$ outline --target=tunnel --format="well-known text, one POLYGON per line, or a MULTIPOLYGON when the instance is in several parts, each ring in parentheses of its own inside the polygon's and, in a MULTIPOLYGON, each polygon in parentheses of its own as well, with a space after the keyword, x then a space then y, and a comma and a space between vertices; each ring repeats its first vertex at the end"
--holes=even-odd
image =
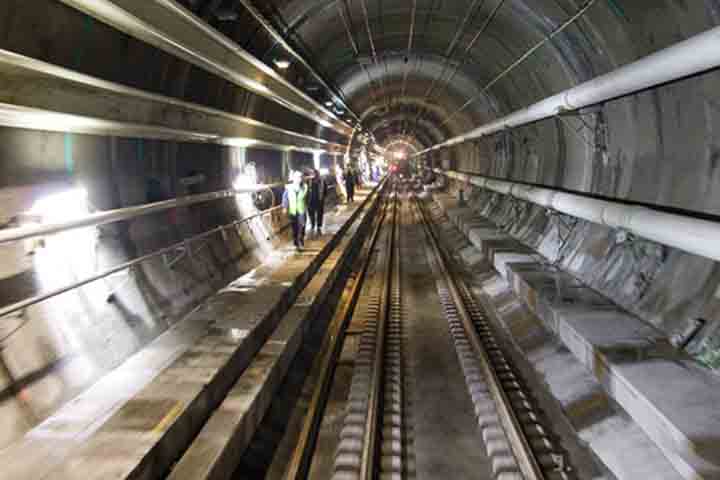
POLYGON ((587 479, 720 480, 720 116, 720 0, 3 0, 0 14, 0 479, 587 479))

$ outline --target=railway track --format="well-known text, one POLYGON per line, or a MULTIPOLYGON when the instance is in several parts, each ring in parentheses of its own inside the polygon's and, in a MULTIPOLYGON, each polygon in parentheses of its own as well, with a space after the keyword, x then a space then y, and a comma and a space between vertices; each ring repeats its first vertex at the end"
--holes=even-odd
POLYGON ((439 277, 438 288, 458 357, 464 373, 468 390, 471 397, 487 453, 492 461, 493 473, 497 479, 552 480, 570 480, 574 477, 564 455, 555 443, 554 437, 541 413, 535 406, 530 393, 498 343, 494 327, 489 321, 485 312, 475 301, 466 284, 451 271, 452 260, 442 248, 431 222, 419 201, 415 199, 413 203, 417 219, 424 227, 439 277))
POLYGON ((399 259, 397 250, 398 226, 398 199, 396 191, 386 206, 382 249, 378 250, 375 271, 360 299, 359 312, 365 320, 364 329, 361 336, 347 406, 347 412, 338 447, 333 478, 342 479, 402 478, 405 463, 403 459, 402 392, 402 355, 399 259))
POLYGON ((469 415, 479 426, 475 448, 484 450, 489 461, 487 474, 478 473, 478 478, 541 480, 571 480, 575 477, 546 420, 535 404, 531 394, 498 342, 494 328, 466 285, 454 272, 451 256, 444 250, 429 217, 420 202, 408 195, 410 201, 402 202, 396 188, 387 196, 370 236, 359 257, 363 259, 346 294, 346 298, 331 323, 323 350, 327 353, 316 362, 320 374, 314 387, 301 433, 284 479, 329 478, 335 480, 414 479, 413 449, 409 405, 404 331, 407 327, 403 313, 403 278, 399 246, 402 221, 419 226, 427 245, 424 248, 434 273, 432 280, 436 284, 440 322, 446 321, 449 334, 448 348, 453 349, 463 374, 458 377, 458 388, 467 390, 472 404, 469 415), (311 474, 317 442, 344 342, 352 335, 358 335, 359 339, 345 401, 343 421, 339 429, 332 468, 311 474))

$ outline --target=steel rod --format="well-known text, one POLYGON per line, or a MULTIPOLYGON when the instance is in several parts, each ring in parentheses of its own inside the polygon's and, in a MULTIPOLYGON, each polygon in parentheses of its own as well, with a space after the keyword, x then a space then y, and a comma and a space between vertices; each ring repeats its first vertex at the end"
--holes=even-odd
POLYGON ((142 205, 128 207, 90 214, 73 220, 13 228, 0 230, 0 244, 18 241, 38 236, 48 235, 79 228, 103 225, 163 211, 173 208, 183 207, 216 200, 233 197, 240 194, 252 193, 283 185, 281 182, 247 189, 231 189, 183 197, 142 205))
POLYGON ((259 216, 265 215, 282 208, 278 206, 210 230, 197 235, 151 253, 108 269, 63 287, 58 288, 23 300, 2 308, 0 308, 0 317, 14 313, 51 298, 91 283, 159 256, 169 253, 200 239, 205 238, 220 232, 228 228, 239 225, 259 216))

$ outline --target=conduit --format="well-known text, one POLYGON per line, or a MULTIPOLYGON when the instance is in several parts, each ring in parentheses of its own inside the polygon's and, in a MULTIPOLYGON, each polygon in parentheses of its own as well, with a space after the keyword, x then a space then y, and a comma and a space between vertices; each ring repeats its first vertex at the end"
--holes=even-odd
POLYGON ((557 190, 532 186, 480 176, 436 169, 436 173, 489 190, 516 198, 594 223, 628 231, 639 237, 720 262, 720 223, 664 212, 641 206, 630 205, 562 192, 557 190))
POLYGON ((420 152, 417 155, 479 138, 555 116, 564 112, 573 111, 634 93, 716 68, 720 65, 720 27, 716 27, 601 76, 547 98, 537 103, 420 152))

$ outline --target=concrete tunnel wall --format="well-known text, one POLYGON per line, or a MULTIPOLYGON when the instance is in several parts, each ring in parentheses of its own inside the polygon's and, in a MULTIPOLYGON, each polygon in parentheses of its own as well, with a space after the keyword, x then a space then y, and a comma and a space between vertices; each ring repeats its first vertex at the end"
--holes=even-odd
MULTIPOLYGON (((548 120, 482 141, 434 154, 435 165, 720 216, 718 157, 720 149, 720 73, 713 72, 613 102, 583 115, 548 120)), ((116 303, 105 303, 105 291, 126 281, 124 276, 46 303, 0 327, 0 418, 12 423, 0 432, 0 447, 31 428, 109 369, 113 368, 210 294, 258 262, 250 253, 264 241, 264 233, 247 229, 228 245, 215 238, 199 254, 200 262, 183 261, 175 272, 154 264, 138 269, 127 285, 119 288, 116 303)), ((481 52, 463 67, 463 80, 435 100, 441 111, 418 122, 418 138, 440 141, 440 134, 453 135, 720 24, 720 0, 598 0, 598 7, 491 89, 486 100, 442 130, 436 125, 511 61, 553 29, 548 19, 561 20, 579 4, 569 0, 513 0, 489 31, 481 52), (466 78, 478 84, 471 92, 466 78)), ((5 223, 59 184, 79 183, 87 188, 91 204, 102 210, 147 202, 148 179, 156 178, 169 197, 185 193, 179 179, 194 173, 206 174, 199 192, 228 188, 237 167, 240 149, 207 145, 40 132, 0 127, 0 222, 5 223)), ((55 0, 6 0, 0 4, 0 47, 112 81, 249 116, 282 127, 336 141, 338 136, 281 107, 123 34, 55 0)), ((703 317, 710 322, 696 351, 710 353, 720 349, 717 289, 720 277, 716 263, 669 249, 658 255, 656 245, 642 244, 637 250, 616 245, 613 231, 581 222, 568 238, 560 265, 650 322, 670 332, 680 331, 692 318, 703 317)), ((147 252, 244 215, 243 207, 227 200, 183 209, 172 221, 166 213, 101 228, 92 255, 101 266, 147 252)), ((2 303, 11 303, 48 286, 26 244, 0 247, 2 303)), ((513 231, 550 257, 562 243, 554 224, 539 209, 528 209, 513 231)), ((323 19, 294 24, 293 30, 311 50, 332 57, 342 36, 340 22, 323 19)), ((424 26, 418 45, 419 56, 441 55, 453 30, 438 18, 434 28, 424 26)), ((407 14, 389 18, 383 47, 399 51, 406 42, 407 14)), ((276 11, 289 21, 299 18, 319 0, 271 1, 276 11)), ((281 172, 279 153, 248 149, 245 160, 256 162, 260 171, 281 172)), ((330 59, 317 59, 339 83, 358 85, 359 65, 332 70, 330 59)), ((392 113, 418 104, 398 98, 387 110, 367 117, 371 129, 392 113)), ((421 96, 432 77, 421 69, 410 75, 408 91, 421 96)), ((348 101, 360 109, 371 108, 369 84, 359 84, 348 101)), ((466 6, 458 2, 432 2, 438 13, 461 16, 466 6)), ((63 274, 51 281, 73 278, 72 253, 49 271, 63 274)), ((501 221, 510 215, 510 202, 504 198, 494 205, 493 217, 501 221)), ((387 90, 398 96, 403 75, 395 71, 387 79, 387 90)), ((218 24, 214 26, 253 39, 240 23, 218 24)), ((470 196, 477 209, 487 207, 488 196, 475 190, 470 196)), ((397 122, 383 128, 384 139, 398 135, 397 122)), ((310 166, 313 158, 297 153, 292 162, 310 166)), ((390 9, 408 8, 405 1, 387 3, 390 9)), ((260 45, 255 53, 261 57, 267 46, 260 45)))
MULTIPOLYGON (((126 271, 56 297, 4 318, 0 330, 0 416, 5 427, 0 433, 0 446, 17 438, 171 326, 206 298, 255 266, 270 252, 286 222, 278 212, 228 231, 227 242, 218 234, 191 244, 192 258, 177 251, 164 259, 159 257, 126 271), (170 269, 165 260, 175 263, 170 269)), ((281 180, 283 155, 277 152, 206 145, 17 130, 0 129, 0 156, 14 161, 1 164, 0 223, 14 225, 16 216, 31 209, 36 201, 81 187, 88 191, 88 202, 93 210, 107 210, 185 195, 229 189, 240 167, 240 159, 258 164, 258 176, 269 181, 281 180), (181 179, 202 174, 206 180, 190 187, 183 185, 181 179)), ((5 305, 57 288, 108 268, 256 212, 248 196, 180 208, 96 228, 82 229, 45 240, 34 239, 0 246, 0 302, 5 305)), ((294 162, 307 160, 298 156, 294 162)))
MULTIPOLYGON (((193 258, 183 256, 171 270, 157 257, 128 273, 117 274, 6 317, 0 327, 0 448, 16 439, 171 326, 206 298, 265 259, 286 222, 279 214, 243 225, 225 241, 218 235, 194 244, 193 258), (115 301, 106 301, 111 292, 115 301)), ((204 144, 46 132, 0 127, 0 225, 14 226, 14 217, 31 209, 34 203, 53 194, 83 186, 93 210, 108 210, 186 195, 228 189, 243 164, 255 162, 261 182, 282 182, 284 158, 282 152, 204 144), (181 178, 203 174, 205 181, 190 187, 183 186, 181 178)), ((310 121, 141 42, 135 40, 55 0, 9 1, 0 3, 0 48, 5 49, 108 80, 270 122, 274 125, 336 141, 339 137, 333 132, 315 127, 310 121)), ((120 222, 70 235, 63 251, 49 242, 44 255, 38 255, 38 241, 21 242, 0 246, 0 303, 6 305, 69 283, 256 212, 252 204, 240 199, 215 201, 120 222)), ((312 155, 292 151, 288 162, 293 166, 312 166, 312 155)))

